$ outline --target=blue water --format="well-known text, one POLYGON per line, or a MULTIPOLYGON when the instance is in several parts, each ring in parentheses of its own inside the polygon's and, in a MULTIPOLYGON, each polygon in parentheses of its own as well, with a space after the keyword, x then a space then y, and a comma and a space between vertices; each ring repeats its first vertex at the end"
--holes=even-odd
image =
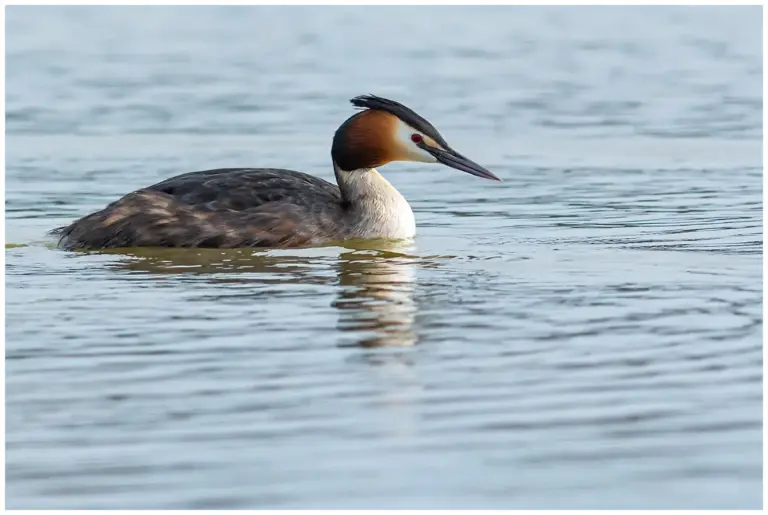
POLYGON ((761 12, 760 8, 368 7, 68 7, 8 7, 6 16, 6 505, 15 508, 757 508, 762 507, 762 97, 761 12), (454 147, 505 179, 498 184, 427 164, 392 164, 381 170, 413 205, 419 232, 414 243, 392 248, 328 248, 278 251, 131 250, 114 253, 70 253, 54 249, 45 232, 100 208, 126 193, 179 173, 216 167, 273 166, 303 170, 333 181, 329 152, 332 133, 353 111, 347 99, 367 92, 398 99, 429 119, 454 147))

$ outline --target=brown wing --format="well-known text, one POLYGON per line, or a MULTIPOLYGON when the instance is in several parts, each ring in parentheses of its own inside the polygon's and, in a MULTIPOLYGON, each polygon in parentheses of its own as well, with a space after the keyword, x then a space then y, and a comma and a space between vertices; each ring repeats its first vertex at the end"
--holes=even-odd
POLYGON ((269 169, 222 169, 184 174, 127 195, 100 211, 82 218, 60 231, 59 247, 67 249, 84 249, 142 247, 205 247, 224 248, 247 247, 291 247, 332 239, 329 232, 341 206, 338 188, 324 180, 294 171, 269 169))
POLYGON ((304 245, 326 237, 319 227, 302 222, 303 209, 298 206, 278 202, 264 204, 254 209, 240 212, 203 210, 179 202, 172 196, 161 192, 149 190, 138 190, 109 205, 105 209, 82 218, 63 230, 59 246, 66 249, 89 249, 143 247, 198 247, 221 248, 256 247, 288 247, 304 245))

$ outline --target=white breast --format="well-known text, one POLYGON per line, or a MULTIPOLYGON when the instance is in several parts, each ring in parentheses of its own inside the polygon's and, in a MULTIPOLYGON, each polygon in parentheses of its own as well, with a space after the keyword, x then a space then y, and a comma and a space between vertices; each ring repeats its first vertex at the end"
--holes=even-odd
POLYGON ((375 169, 350 172, 339 171, 340 185, 344 190, 348 200, 352 202, 356 218, 354 232, 356 237, 368 239, 378 238, 391 239, 403 239, 414 238, 416 231, 415 220, 411 207, 402 195, 382 176, 375 169))

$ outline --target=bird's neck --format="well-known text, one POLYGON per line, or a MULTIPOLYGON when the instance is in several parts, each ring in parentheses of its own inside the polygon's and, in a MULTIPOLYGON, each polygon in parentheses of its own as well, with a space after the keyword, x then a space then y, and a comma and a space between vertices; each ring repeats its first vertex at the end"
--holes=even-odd
POLYGON ((403 196, 374 168, 368 168, 351 171, 345 171, 334 166, 337 181, 343 200, 349 207, 350 215, 354 218, 355 237, 368 238, 403 239, 412 238, 415 234, 415 221, 412 210, 403 196))

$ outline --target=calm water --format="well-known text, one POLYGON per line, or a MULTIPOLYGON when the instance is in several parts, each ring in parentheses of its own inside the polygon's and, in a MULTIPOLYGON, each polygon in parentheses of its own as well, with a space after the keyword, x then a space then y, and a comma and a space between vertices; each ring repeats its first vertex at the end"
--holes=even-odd
POLYGON ((6 230, 6 408, 7 505, 11 508, 400 508, 761 508, 762 309, 761 12, 758 8, 15 8, 7 9, 6 230), (329 151, 332 132, 352 111, 347 99, 368 92, 398 98, 431 120, 454 146, 505 179, 497 184, 451 170, 416 164, 393 164, 382 171, 412 201, 420 232, 413 245, 385 248, 328 248, 282 251, 155 251, 79 254, 53 250, 45 233, 138 188, 182 172, 224 166, 274 166, 298 169, 331 179, 329 151))

